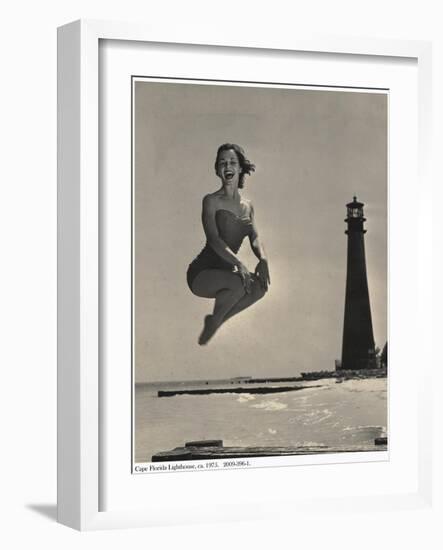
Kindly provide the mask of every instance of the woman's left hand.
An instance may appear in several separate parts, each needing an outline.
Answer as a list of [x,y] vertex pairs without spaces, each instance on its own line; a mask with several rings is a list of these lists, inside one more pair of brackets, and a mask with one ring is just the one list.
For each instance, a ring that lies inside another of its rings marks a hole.
[[268,290],[268,286],[271,284],[270,277],[268,263],[266,259],[261,259],[258,263],[255,269],[255,274],[259,280],[261,285],[264,290]]

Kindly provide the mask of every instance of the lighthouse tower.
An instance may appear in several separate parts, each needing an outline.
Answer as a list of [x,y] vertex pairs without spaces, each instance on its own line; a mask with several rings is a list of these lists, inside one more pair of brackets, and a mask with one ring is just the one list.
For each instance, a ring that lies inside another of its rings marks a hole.
[[353,202],[347,204],[347,217],[345,221],[347,225],[346,233],[348,237],[347,256],[347,272],[344,323],[341,368],[351,370],[370,368],[374,366],[375,356],[373,332],[368,287],[365,256],[364,235],[366,231],[363,226],[365,219],[363,213],[363,205],[354,195]]

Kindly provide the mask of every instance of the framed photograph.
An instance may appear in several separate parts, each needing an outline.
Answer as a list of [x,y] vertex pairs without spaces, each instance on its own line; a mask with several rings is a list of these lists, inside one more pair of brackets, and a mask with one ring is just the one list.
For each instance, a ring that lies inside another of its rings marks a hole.
[[[59,95],[59,215],[58,520],[78,530],[284,516],[334,505],[345,509],[357,501],[368,509],[430,505],[429,360],[417,381],[418,350],[428,349],[430,309],[424,268],[432,251],[423,242],[431,223],[424,207],[428,182],[430,47],[427,43],[314,37],[226,39],[159,35],[137,25],[84,21],[59,28]],[[408,300],[408,321],[404,314],[405,295]]]

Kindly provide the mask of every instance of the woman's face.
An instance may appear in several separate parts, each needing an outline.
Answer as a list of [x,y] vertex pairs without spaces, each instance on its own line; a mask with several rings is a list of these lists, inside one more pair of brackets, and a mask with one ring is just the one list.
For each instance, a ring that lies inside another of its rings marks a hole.
[[241,173],[241,166],[239,160],[235,151],[231,149],[222,151],[219,155],[217,163],[217,172],[218,176],[222,179],[223,183],[230,184],[238,184]]

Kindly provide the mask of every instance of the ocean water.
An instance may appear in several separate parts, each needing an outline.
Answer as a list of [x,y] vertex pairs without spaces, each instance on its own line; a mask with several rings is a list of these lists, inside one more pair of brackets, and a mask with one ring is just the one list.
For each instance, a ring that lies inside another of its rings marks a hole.
[[[135,462],[150,462],[153,454],[183,446],[189,440],[222,439],[224,446],[287,446],[320,444],[350,448],[360,444],[373,444],[375,438],[386,434],[387,420],[387,379],[350,380],[337,383],[334,378],[295,384],[304,388],[300,390],[272,394],[236,394],[184,395],[157,398],[158,389],[184,389],[179,383],[163,385],[137,385],[135,392],[135,423],[134,428]],[[224,387],[219,382],[215,387]],[[185,384],[186,389],[192,385]]]

